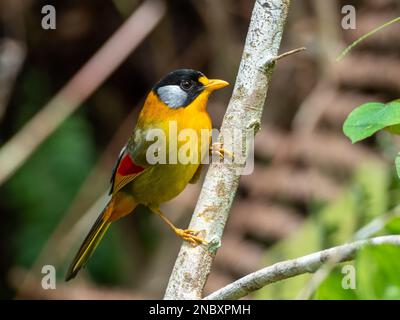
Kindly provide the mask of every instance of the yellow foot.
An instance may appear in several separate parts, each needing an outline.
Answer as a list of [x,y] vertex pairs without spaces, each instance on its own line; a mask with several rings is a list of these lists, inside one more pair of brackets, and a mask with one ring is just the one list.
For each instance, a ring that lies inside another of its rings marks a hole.
[[203,239],[202,238],[197,236],[198,232],[193,230],[187,229],[185,230],[177,228],[173,231],[175,231],[176,235],[180,237],[184,240],[190,243],[191,245],[196,246],[202,244],[207,244],[207,242]]
[[232,152],[228,151],[223,148],[223,143],[220,142],[216,142],[215,144],[214,142],[210,148],[210,152],[213,153],[217,154],[221,159],[224,159],[226,153],[231,159],[234,159],[234,155]]

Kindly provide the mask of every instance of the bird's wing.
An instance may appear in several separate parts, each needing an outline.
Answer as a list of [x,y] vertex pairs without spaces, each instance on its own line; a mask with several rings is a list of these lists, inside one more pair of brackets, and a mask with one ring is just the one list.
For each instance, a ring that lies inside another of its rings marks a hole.
[[111,188],[109,194],[114,194],[122,188],[127,184],[132,181],[140,174],[146,169],[139,165],[135,164],[132,158],[127,151],[125,146],[121,151],[115,166],[113,170],[110,182],[111,182]]
[[190,184],[194,184],[197,183],[201,175],[203,165],[201,164],[200,164],[197,169],[193,176],[189,182]]

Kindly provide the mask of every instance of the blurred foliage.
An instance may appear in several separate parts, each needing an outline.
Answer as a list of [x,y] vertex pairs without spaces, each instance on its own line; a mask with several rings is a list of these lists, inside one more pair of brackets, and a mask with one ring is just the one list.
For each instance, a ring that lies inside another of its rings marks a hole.
[[[27,267],[31,266],[43,246],[69,206],[96,160],[96,152],[90,125],[87,121],[83,112],[79,112],[68,119],[58,128],[56,132],[37,149],[34,154],[3,188],[8,200],[6,204],[8,210],[17,213],[18,227],[12,236],[11,243],[15,264]],[[36,112],[36,108],[46,102],[50,97],[50,80],[44,73],[32,68],[25,75],[22,80],[21,91],[18,101],[21,105],[15,117],[14,125],[16,130]],[[118,275],[112,274],[112,270],[118,269],[121,261],[116,253],[115,233],[119,230],[115,228],[106,238],[96,254],[96,258],[89,268],[100,282],[114,282],[118,279]],[[55,264],[49,256],[47,264]],[[60,267],[59,278],[63,277],[63,271]]]
[[[331,272],[329,276],[322,282],[315,294],[315,299],[322,300],[353,300],[358,299],[354,289],[350,288],[344,289],[342,283],[343,285],[343,281],[345,274],[341,272],[344,265],[349,266],[354,266],[354,262],[350,262],[345,264],[341,264],[340,266],[336,266]],[[357,279],[356,284],[357,286]]]
[[[67,207],[90,168],[93,161],[93,149],[84,132],[88,128],[80,116],[74,116],[64,123],[51,138],[44,143],[24,166],[10,181],[7,185],[7,191],[9,191],[9,205],[21,214],[21,220],[20,229],[16,237],[16,260],[24,265],[28,265],[33,259],[64,211]],[[22,245],[29,244],[29,246]]]
[[[389,198],[390,191],[393,187],[391,177],[392,172],[381,164],[373,162],[360,165],[356,171],[350,184],[337,199],[314,211],[310,219],[306,221],[296,234],[280,242],[267,250],[264,260],[264,265],[270,265],[276,262],[294,258],[350,241],[357,230],[369,222],[384,214],[400,201],[400,198],[394,199]],[[306,274],[301,276],[289,279],[266,286],[255,293],[255,297],[259,299],[295,299],[303,288],[307,286],[312,275]],[[400,250],[387,261],[387,265],[382,265],[375,257],[380,255],[384,257],[391,249],[381,248],[373,248],[363,251],[357,258],[356,263],[357,277],[365,277],[370,273],[369,277],[379,277],[371,273],[368,264],[376,264],[376,272],[380,272],[380,268],[386,268],[396,272],[391,275],[398,275],[397,265],[392,263],[396,258],[400,261]],[[316,299],[346,299],[365,298],[367,293],[356,293],[349,289],[347,290],[342,289],[341,283],[344,276],[337,266],[317,290]],[[400,233],[400,217],[389,219],[385,227],[376,234]],[[390,291],[381,296],[387,297],[396,290],[390,288],[393,284],[389,274],[379,278],[382,282],[382,286]],[[357,284],[357,289],[361,287],[368,279],[362,278]]]
[[[320,250],[322,240],[320,231],[316,226],[315,222],[308,220],[298,232],[292,236],[280,242],[267,250],[263,265],[270,265],[277,262],[314,252]],[[307,274],[303,274],[303,275],[275,283],[267,286],[261,289],[254,294],[255,298],[260,299],[291,299],[295,298],[297,294],[304,286],[311,277]]]
[[388,232],[386,233],[395,234],[400,234],[400,218],[399,216],[395,216],[390,219],[389,219],[385,225],[385,230]]
[[331,273],[321,284],[315,294],[315,299],[338,299],[342,300],[355,299],[365,300],[376,299],[400,299],[400,278],[397,273],[400,269],[400,248],[394,245],[385,244],[377,246],[369,246],[362,248],[358,254],[354,263],[355,277],[355,289],[349,288],[345,289],[342,283],[345,276],[346,272],[342,271],[341,267],[336,267]]

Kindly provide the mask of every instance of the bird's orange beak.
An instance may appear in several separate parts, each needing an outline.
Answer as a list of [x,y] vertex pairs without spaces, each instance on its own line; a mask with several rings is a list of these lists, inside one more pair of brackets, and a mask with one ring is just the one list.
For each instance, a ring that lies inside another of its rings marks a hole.
[[229,83],[223,80],[215,79],[209,79],[207,84],[205,86],[206,89],[210,91],[212,91],[220,89],[229,85]]

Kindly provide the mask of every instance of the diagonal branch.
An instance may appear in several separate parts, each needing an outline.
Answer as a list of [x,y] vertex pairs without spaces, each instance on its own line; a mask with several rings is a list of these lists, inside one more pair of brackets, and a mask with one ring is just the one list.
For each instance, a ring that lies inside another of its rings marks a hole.
[[[236,130],[247,135],[250,131],[252,136],[259,129],[262,110],[273,71],[281,40],[290,0],[257,0],[254,7],[243,53],[233,93],[226,112],[221,129],[220,142],[225,134]],[[220,245],[224,228],[238,185],[241,172],[235,164],[219,163],[213,163],[209,168],[204,184],[189,227],[190,229],[199,230],[209,244],[206,248],[199,246],[194,248],[184,242],[182,246],[171,275],[164,299],[200,299],[217,250]],[[230,141],[236,144],[238,141]]]
[[238,299],[267,285],[273,283],[296,276],[307,273],[312,273],[318,270],[324,263],[333,258],[340,257],[336,262],[338,263],[352,260],[357,252],[366,245],[392,244],[400,246],[400,235],[390,235],[386,236],[377,237],[366,240],[362,240],[324,250],[298,258],[277,263],[252,273],[216,291],[205,298],[207,300],[231,300]]

